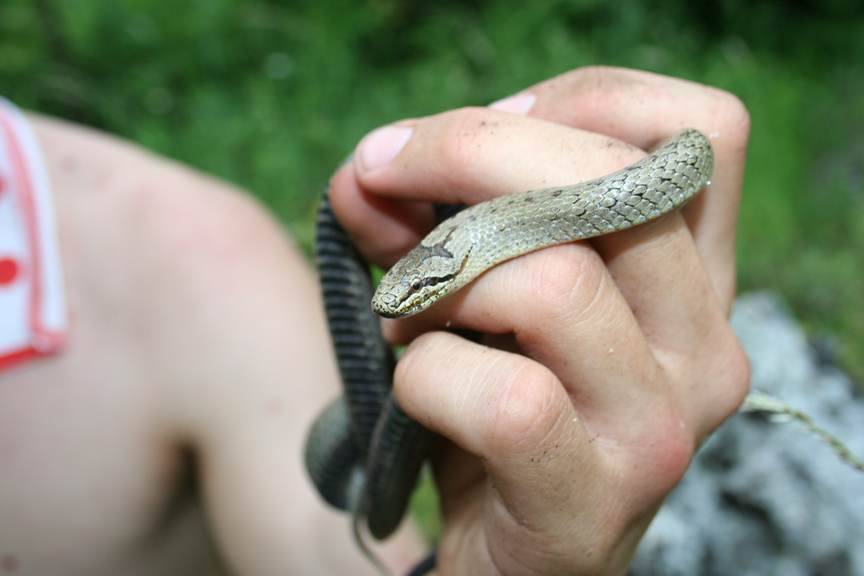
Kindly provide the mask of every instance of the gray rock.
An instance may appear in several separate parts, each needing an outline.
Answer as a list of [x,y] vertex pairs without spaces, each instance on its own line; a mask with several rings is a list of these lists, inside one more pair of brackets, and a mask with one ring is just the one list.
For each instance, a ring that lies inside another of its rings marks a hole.
[[[757,414],[737,414],[710,438],[654,521],[641,544],[631,573],[637,576],[661,575],[864,576],[864,475],[841,462],[835,453],[796,423],[778,425]],[[859,456],[864,455],[864,400],[856,395],[852,381],[841,370],[819,359],[799,326],[774,295],[759,293],[741,297],[736,305],[732,323],[752,362],[752,387],[778,397],[809,414],[818,424],[843,440]]]

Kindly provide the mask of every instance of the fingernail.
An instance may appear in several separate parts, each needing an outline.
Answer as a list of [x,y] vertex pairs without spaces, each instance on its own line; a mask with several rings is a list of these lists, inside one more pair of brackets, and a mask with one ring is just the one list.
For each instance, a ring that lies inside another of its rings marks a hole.
[[521,93],[494,102],[489,105],[489,108],[516,114],[525,115],[531,110],[536,100],[536,96],[530,93]]
[[376,129],[367,135],[359,145],[358,156],[363,169],[369,171],[383,167],[395,158],[412,136],[413,129],[406,126],[391,125]]

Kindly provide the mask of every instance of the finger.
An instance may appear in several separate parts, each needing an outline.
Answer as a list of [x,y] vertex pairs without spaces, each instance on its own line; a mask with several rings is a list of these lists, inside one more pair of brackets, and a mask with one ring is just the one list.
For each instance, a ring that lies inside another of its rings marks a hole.
[[341,225],[349,232],[355,245],[367,260],[383,267],[389,267],[417,243],[432,227],[435,221],[431,205],[410,201],[405,201],[378,196],[362,189],[356,179],[353,165],[349,163],[341,167],[331,179],[328,193],[333,211]]
[[657,411],[664,411],[669,389],[663,380],[648,343],[598,255],[585,245],[569,244],[537,252],[496,267],[463,290],[416,317],[416,323],[397,322],[386,325],[391,336],[393,328],[413,331],[412,338],[423,331],[440,327],[465,328],[489,334],[512,334],[521,352],[540,362],[561,379],[573,402],[591,423],[593,431],[603,435],[622,422],[638,421]]
[[[715,171],[710,188],[684,208],[684,214],[724,309],[728,312],[734,295],[735,275],[734,261],[735,251],[734,240],[750,125],[748,112],[738,98],[727,92],[692,82],[639,71],[605,67],[587,67],[570,72],[527,89],[534,99],[529,115],[618,138],[646,150],[685,127],[698,128],[710,138],[716,154]],[[631,258],[621,260],[621,266],[630,265]],[[619,236],[616,240],[626,245],[629,240]]]
[[[386,164],[374,161],[385,156],[377,150],[388,131],[399,127],[389,127],[377,130],[361,141],[354,156],[354,165],[360,187],[386,198],[456,204],[474,204],[507,193],[541,187],[563,186],[574,183],[574,177],[584,180],[601,176],[643,157],[645,153],[625,143],[595,134],[485,108],[465,108],[427,117],[414,123],[410,137]],[[551,163],[545,154],[555,147],[557,160]]]
[[[431,429],[451,439],[460,447],[480,457],[489,472],[494,497],[501,506],[490,514],[492,524],[512,522],[535,533],[562,526],[578,531],[610,528],[626,516],[624,508],[633,506],[634,502],[619,498],[610,502],[607,494],[619,492],[610,489],[609,480],[634,475],[632,470],[615,472],[611,470],[612,460],[601,454],[611,448],[604,440],[595,440],[554,374],[545,367],[522,356],[487,348],[447,333],[435,332],[424,335],[411,344],[397,367],[395,389],[398,400],[408,413]],[[646,447],[646,460],[652,461],[640,473],[640,482],[667,489],[678,479],[686,466],[692,446],[677,433],[657,434],[657,423],[669,420],[661,418],[656,420],[640,419],[633,422],[634,427],[647,426],[638,434],[660,444]],[[597,526],[597,518],[605,518],[602,527]]]
[[[358,180],[365,189],[385,197],[427,199],[441,196],[451,202],[468,203],[511,192],[575,183],[604,175],[644,157],[644,152],[605,137],[551,123],[486,109],[465,109],[424,119],[415,125],[412,137],[391,163],[371,169],[363,163],[363,145],[359,148]],[[691,354],[702,345],[710,328],[722,315],[688,229],[679,215],[674,214],[644,227],[596,239],[594,243],[615,263],[627,256],[627,265],[618,265],[613,271],[620,275],[625,296],[653,345],[676,354]],[[626,242],[639,249],[625,255],[620,242]]]
[[553,373],[541,365],[522,356],[492,349],[445,332],[433,332],[418,338],[406,350],[397,367],[394,379],[394,390],[399,403],[407,413],[432,430],[451,440],[459,447],[479,457],[493,466],[518,454],[526,456],[526,466],[544,440],[563,445],[574,453],[560,459],[563,465],[590,465],[591,451],[586,449],[589,439],[568,396]]

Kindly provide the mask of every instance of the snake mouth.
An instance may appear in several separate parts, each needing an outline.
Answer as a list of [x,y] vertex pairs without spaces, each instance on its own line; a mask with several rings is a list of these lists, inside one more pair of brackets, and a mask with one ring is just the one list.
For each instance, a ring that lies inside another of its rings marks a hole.
[[399,299],[394,295],[390,293],[380,295],[376,295],[372,300],[371,305],[373,312],[380,316],[387,318],[393,318],[398,317],[398,313],[397,309],[399,304]]
[[430,300],[437,294],[433,290],[419,295],[418,291],[455,278],[455,273],[437,278],[426,278],[418,289],[410,290],[400,298],[389,293],[382,297],[373,299],[372,308],[375,313],[384,318],[395,319],[410,316],[425,309],[424,304]]

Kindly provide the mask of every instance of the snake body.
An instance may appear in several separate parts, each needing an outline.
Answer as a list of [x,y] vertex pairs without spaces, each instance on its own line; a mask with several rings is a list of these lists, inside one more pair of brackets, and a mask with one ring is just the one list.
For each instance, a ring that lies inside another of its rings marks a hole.
[[392,353],[382,339],[376,314],[387,317],[404,317],[426,309],[501,262],[545,247],[624,230],[654,219],[680,207],[708,184],[713,168],[713,153],[707,138],[697,130],[686,129],[641,160],[605,177],[570,186],[548,188],[503,196],[466,209],[441,222],[421,243],[387,271],[373,296],[368,268],[333,215],[326,194],[318,214],[316,251],[326,311],[345,392],[344,399],[336,400],[317,420],[306,443],[306,466],[324,500],[353,514],[356,525],[365,522],[373,536],[382,540],[394,531],[402,517],[425,457],[431,435],[402,411],[390,394],[394,362]]
[[371,310],[372,286],[368,264],[355,249],[348,235],[333,215],[328,195],[325,194],[320,205],[316,227],[316,259],[327,321],[345,394],[329,404],[315,422],[307,438],[305,454],[306,468],[323,499],[336,508],[351,512],[355,519],[365,519],[374,537],[384,539],[395,529],[403,515],[422,463],[421,459],[405,453],[425,449],[429,433],[404,413],[392,399],[390,392],[395,361],[392,351],[383,339],[378,318]]
[[372,300],[373,309],[384,317],[404,317],[424,310],[445,296],[463,287],[485,271],[506,260],[548,246],[585,239],[626,229],[654,219],[684,204],[708,183],[713,166],[713,154],[708,140],[697,130],[685,130],[640,161],[612,174],[577,185],[536,190],[503,196],[471,207],[442,223],[424,238],[422,242],[391,268],[381,281]]

